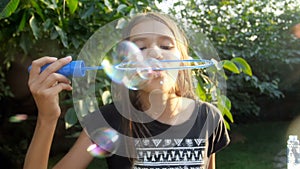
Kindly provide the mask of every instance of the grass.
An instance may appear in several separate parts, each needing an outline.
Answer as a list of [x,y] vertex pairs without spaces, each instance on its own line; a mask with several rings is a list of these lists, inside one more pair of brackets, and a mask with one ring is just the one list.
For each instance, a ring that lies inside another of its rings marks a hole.
[[[290,122],[261,122],[261,123],[242,125],[237,126],[239,127],[233,127],[231,132],[233,136],[232,141],[229,146],[217,154],[217,168],[226,169],[276,169],[275,164],[280,163],[281,159],[282,160],[281,164],[286,165],[284,161],[286,148],[287,134],[287,130]],[[280,159],[279,160],[278,156],[284,157]]]
[[[216,159],[217,165],[216,169],[277,169],[274,166],[274,161],[280,152],[284,158],[285,156],[286,145],[287,137],[287,130],[290,123],[288,122],[259,122],[261,123],[249,124],[242,124],[237,126],[233,126],[231,130],[232,141],[228,147],[217,153]],[[92,163],[89,165],[88,169],[107,169],[106,164],[104,159],[94,159]],[[57,157],[49,161],[53,164],[59,157]]]

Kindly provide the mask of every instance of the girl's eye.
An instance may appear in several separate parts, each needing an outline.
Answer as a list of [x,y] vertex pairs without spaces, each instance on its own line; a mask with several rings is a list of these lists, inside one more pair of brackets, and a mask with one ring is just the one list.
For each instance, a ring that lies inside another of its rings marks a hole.
[[145,48],[147,47],[141,47],[138,49],[143,50],[147,49]]
[[160,48],[166,50],[170,50],[174,48],[174,46],[160,46]]

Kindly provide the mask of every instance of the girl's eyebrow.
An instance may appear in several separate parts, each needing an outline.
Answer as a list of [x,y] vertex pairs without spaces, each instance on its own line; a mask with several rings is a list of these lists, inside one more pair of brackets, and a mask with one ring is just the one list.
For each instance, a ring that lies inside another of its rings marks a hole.
[[175,39],[171,37],[167,36],[162,36],[158,38],[160,39],[158,40],[168,40],[172,42],[176,40]]
[[[142,35],[135,35],[131,37],[130,36],[130,41],[134,42],[141,41],[145,41],[149,38],[145,37],[141,36]],[[158,38],[158,40],[169,40],[173,42],[174,38],[168,36],[160,35]]]
[[130,37],[130,41],[134,42],[139,41],[144,41],[148,38],[139,36],[132,36],[134,37]]

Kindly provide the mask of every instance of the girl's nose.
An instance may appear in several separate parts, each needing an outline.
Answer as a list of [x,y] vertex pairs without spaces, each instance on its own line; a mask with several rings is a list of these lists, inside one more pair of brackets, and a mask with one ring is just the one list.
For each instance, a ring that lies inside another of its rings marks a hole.
[[147,57],[152,58],[158,59],[158,60],[162,59],[162,54],[159,48],[155,47],[151,48],[149,48],[147,53]]

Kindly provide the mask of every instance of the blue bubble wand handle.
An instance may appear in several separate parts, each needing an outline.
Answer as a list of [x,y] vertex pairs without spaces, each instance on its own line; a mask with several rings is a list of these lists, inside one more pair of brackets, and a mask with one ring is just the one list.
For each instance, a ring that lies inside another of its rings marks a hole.
[[[72,61],[61,68],[56,72],[60,74],[61,74],[67,77],[71,77],[69,76],[76,77],[84,77],[86,72],[85,64],[83,60],[79,60],[75,61]],[[45,70],[50,64],[47,64],[41,67],[41,72]],[[28,68],[28,71],[29,73],[32,67],[31,64]]]

